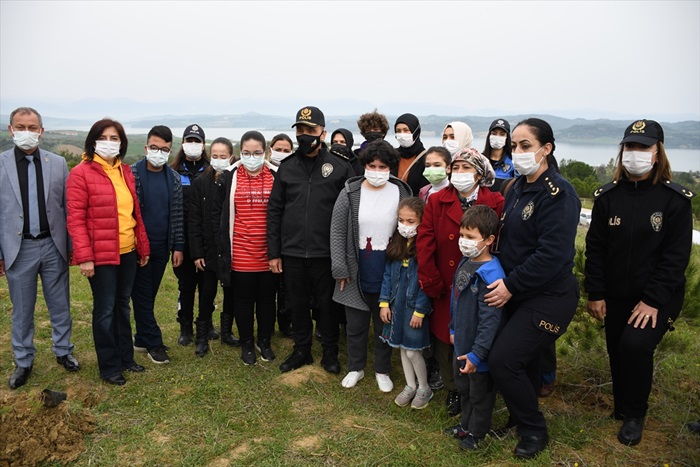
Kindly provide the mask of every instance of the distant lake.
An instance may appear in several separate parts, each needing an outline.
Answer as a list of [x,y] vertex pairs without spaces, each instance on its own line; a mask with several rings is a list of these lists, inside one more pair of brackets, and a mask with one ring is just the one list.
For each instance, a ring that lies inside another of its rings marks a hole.
[[[617,156],[618,146],[557,143],[555,152],[558,162],[563,159],[581,161],[593,166],[597,166],[608,163],[610,159]],[[700,171],[700,149],[685,149],[667,148],[667,153],[671,164],[672,170],[681,172]],[[212,140],[218,137],[224,137],[234,140],[239,140],[242,135],[252,128],[215,128],[205,129],[205,133],[208,140]],[[278,134],[283,133],[289,135],[292,141],[296,141],[295,132],[291,128],[287,130],[259,130],[268,141]],[[441,145],[441,138],[437,136],[422,136],[421,139],[425,147]],[[151,128],[136,128],[126,127],[127,134],[147,134]],[[472,146],[480,151],[484,148],[485,138],[476,137]],[[353,133],[356,148],[364,140],[361,135]],[[184,128],[173,128],[172,129],[177,141],[178,136],[183,134]],[[397,140],[390,135],[387,139],[394,147],[398,147]],[[330,136],[333,129],[329,129],[326,142],[330,144]]]

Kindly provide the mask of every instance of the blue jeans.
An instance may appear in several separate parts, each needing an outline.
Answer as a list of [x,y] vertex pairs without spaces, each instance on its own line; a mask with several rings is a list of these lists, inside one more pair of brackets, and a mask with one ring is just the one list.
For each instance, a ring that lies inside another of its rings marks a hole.
[[167,242],[150,243],[151,251],[149,262],[143,267],[137,269],[131,297],[133,302],[135,326],[134,345],[149,349],[163,346],[162,334],[154,314],[154,304],[170,255]]
[[130,298],[137,268],[137,256],[136,251],[120,255],[120,265],[95,266],[95,275],[89,279],[93,295],[93,314],[92,325],[94,342],[100,375],[105,378],[121,373],[124,368],[133,364],[133,346],[130,321]]

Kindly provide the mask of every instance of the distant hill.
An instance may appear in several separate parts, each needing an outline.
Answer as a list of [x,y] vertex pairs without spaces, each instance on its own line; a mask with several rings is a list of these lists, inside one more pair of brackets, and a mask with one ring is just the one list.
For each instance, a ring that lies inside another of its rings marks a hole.
[[[491,117],[467,116],[424,115],[419,117],[424,134],[438,135],[449,121],[461,121],[467,123],[476,135],[485,136],[491,122],[496,118],[505,118],[514,126],[517,122],[529,117],[539,117],[549,122],[555,133],[556,140],[563,143],[616,145],[620,140],[625,128],[632,122],[628,120],[617,120],[601,119],[589,120],[581,118],[572,119],[549,115],[500,115]],[[250,112],[236,115],[160,115],[120,121],[126,128],[149,128],[160,123],[173,127],[184,127],[196,121],[205,128],[255,128],[261,130],[277,130],[288,131],[292,123],[290,118],[286,117]],[[665,132],[665,145],[670,148],[695,149],[700,148],[700,121],[684,121],[680,122],[661,122]],[[44,126],[49,130],[59,129],[66,130],[89,127],[93,122],[79,119],[66,119],[47,115],[44,119]],[[334,116],[330,115],[325,117],[328,129],[345,128],[357,132],[357,122],[359,115]],[[9,115],[0,115],[0,128],[7,128]],[[386,115],[391,126],[399,115]],[[74,140],[65,144],[76,144]]]

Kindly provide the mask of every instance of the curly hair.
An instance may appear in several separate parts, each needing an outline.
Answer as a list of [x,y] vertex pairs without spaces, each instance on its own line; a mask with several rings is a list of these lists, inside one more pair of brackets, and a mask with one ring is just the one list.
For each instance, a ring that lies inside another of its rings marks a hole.
[[386,135],[389,130],[389,124],[386,116],[377,112],[377,109],[374,109],[374,111],[370,113],[366,113],[360,116],[359,121],[358,119],[357,124],[361,134],[363,135],[368,132],[372,129],[376,128],[380,129],[382,133]]

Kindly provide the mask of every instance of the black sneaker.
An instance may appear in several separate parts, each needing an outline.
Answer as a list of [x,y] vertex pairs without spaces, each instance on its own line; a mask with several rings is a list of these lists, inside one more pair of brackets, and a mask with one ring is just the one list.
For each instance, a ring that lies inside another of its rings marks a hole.
[[148,354],[151,360],[152,361],[157,364],[163,364],[170,363],[169,357],[166,351],[166,346],[159,346],[161,347],[152,348],[148,349]]
[[270,362],[275,360],[276,356],[271,348],[270,341],[269,339],[259,339],[256,344],[256,348],[260,353],[262,361]]
[[430,388],[434,391],[441,389],[444,387],[443,381],[439,369],[439,368],[436,364],[431,370],[429,374],[428,383]]
[[470,433],[462,428],[461,424],[457,424],[444,430],[444,433],[458,440],[466,438]]
[[446,399],[445,404],[447,411],[448,416],[453,417],[458,415],[461,413],[461,409],[460,394],[455,391],[449,391]]
[[284,373],[293,370],[300,368],[301,366],[308,365],[313,363],[313,358],[310,352],[303,352],[299,350],[294,350],[280,366],[280,371]]
[[462,450],[474,450],[478,449],[478,444],[483,438],[473,436],[472,434],[468,434],[465,438],[461,440],[459,445]]
[[339,361],[337,356],[337,352],[329,350],[324,350],[323,356],[321,362],[321,364],[325,371],[335,374],[339,374],[341,369]]
[[256,356],[254,347],[251,341],[242,345],[242,351],[241,358],[245,365],[252,366],[256,364]]

